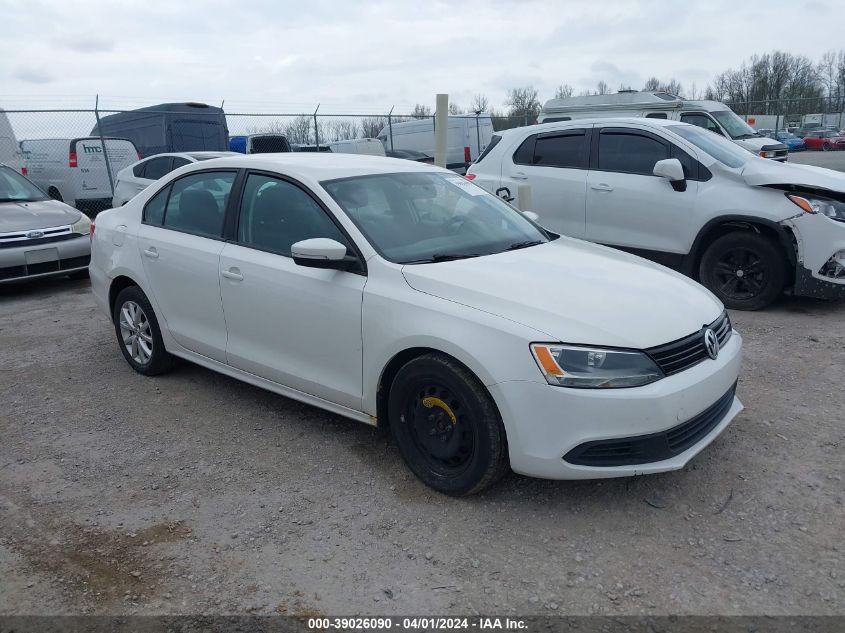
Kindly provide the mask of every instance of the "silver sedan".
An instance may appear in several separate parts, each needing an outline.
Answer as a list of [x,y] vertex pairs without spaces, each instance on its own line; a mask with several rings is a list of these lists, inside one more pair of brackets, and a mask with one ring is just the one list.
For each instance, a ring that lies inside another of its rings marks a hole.
[[40,277],[63,275],[82,277],[86,276],[90,257],[90,241],[91,221],[81,212],[61,202],[52,199],[18,172],[7,166],[0,164],[0,283],[17,281]]

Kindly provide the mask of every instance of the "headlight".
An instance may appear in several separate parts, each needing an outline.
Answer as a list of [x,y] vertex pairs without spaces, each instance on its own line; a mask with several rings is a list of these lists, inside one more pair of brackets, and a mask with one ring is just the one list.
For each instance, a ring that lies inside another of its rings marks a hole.
[[620,388],[641,386],[658,380],[664,376],[652,359],[643,352],[581,347],[555,344],[532,344],[531,349],[536,361],[547,381],[550,385],[581,388]]
[[771,159],[776,157],[777,156],[777,152],[773,150],[762,150],[759,152],[759,156],[763,158]]
[[814,196],[791,194],[786,194],[789,199],[795,204],[808,213],[817,213],[825,215],[830,218],[839,221],[845,221],[845,202],[827,198]]
[[73,232],[82,235],[87,235],[90,233],[91,221],[85,214],[81,214],[80,219],[75,222],[71,227]]

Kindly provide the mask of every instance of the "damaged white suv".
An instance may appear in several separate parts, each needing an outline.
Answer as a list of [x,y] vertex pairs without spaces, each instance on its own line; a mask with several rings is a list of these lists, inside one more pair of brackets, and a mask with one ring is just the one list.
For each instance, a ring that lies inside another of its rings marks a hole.
[[497,133],[484,153],[468,171],[467,178],[488,190],[508,199],[516,198],[522,184],[530,184],[531,210],[540,216],[539,223],[553,231],[626,250],[677,269],[701,281],[729,308],[752,310],[767,306],[786,290],[792,294],[825,298],[845,298],[845,175],[821,168],[763,159],[702,128],[680,122],[641,118],[611,119],[604,118],[537,125]]

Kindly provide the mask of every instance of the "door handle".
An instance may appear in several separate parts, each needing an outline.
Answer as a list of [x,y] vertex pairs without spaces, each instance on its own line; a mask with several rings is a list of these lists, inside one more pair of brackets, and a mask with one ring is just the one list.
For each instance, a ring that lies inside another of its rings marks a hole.
[[235,281],[242,281],[244,278],[239,269],[235,267],[232,267],[227,270],[223,270],[221,273],[223,277]]
[[595,184],[591,185],[591,188],[597,191],[603,191],[608,192],[613,191],[613,187],[605,183],[597,183],[599,184]]
[[143,251],[144,255],[151,259],[157,259],[159,256],[155,247],[149,247]]
[[528,176],[523,172],[516,172],[511,175],[512,179],[521,180],[527,180]]

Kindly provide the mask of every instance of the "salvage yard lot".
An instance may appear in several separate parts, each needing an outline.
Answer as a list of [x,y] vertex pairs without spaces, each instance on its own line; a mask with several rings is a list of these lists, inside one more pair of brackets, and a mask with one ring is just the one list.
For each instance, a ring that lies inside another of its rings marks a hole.
[[768,311],[730,315],[746,342],[739,392],[746,408],[726,432],[680,473],[586,483],[542,481],[512,475],[483,495],[458,501],[430,491],[406,470],[395,447],[381,432],[185,363],[170,375],[149,379],[134,373],[120,355],[111,326],[94,306],[88,283],[60,279],[0,289],[0,577],[0,613],[228,613],[355,614],[462,613],[614,613],[841,614],[845,598],[843,478],[845,474],[842,372],[845,361],[845,304],[785,298]]

